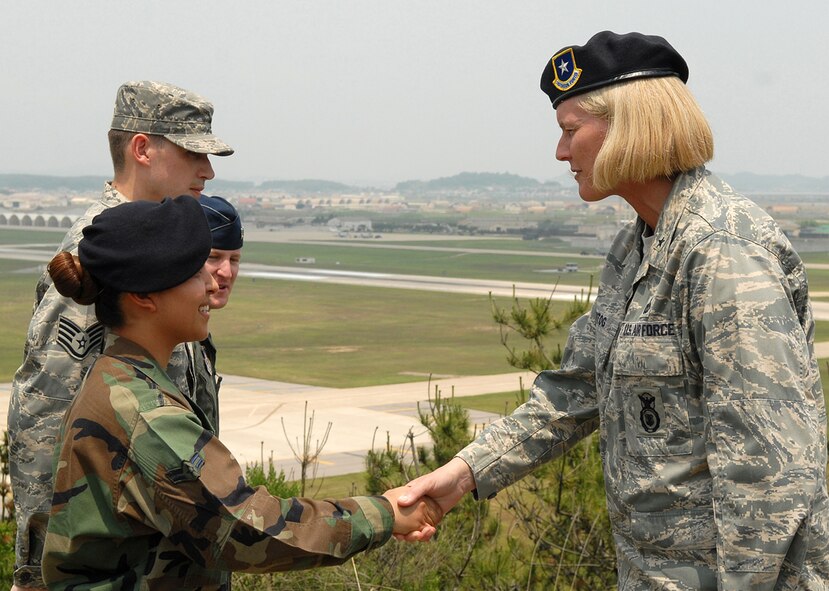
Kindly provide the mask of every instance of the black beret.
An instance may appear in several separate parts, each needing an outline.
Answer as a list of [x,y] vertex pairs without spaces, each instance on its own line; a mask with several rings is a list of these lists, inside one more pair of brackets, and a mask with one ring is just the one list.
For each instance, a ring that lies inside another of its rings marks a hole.
[[139,293],[157,292],[177,286],[196,274],[208,258],[211,247],[211,234],[205,217],[197,200],[187,195],[170,199],[166,197],[162,202],[140,201],[129,202],[105,210],[93,218],[92,223],[83,229],[83,237],[79,244],[79,258],[84,269],[92,275],[98,283],[122,292]]
[[563,48],[548,61],[541,77],[541,88],[549,97],[554,108],[566,98],[616,83],[636,78],[678,76],[685,84],[689,74],[686,62],[664,38],[635,32],[624,34],[603,31],[595,35],[583,46],[574,45]]
[[224,250],[236,250],[242,247],[244,233],[239,215],[233,205],[222,197],[201,195],[199,200],[209,224],[212,236],[212,246],[217,249]]

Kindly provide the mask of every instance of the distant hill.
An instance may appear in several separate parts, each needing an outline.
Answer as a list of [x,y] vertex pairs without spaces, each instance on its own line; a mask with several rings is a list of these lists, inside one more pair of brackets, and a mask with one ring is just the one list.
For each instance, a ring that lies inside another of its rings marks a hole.
[[721,177],[739,191],[749,193],[824,193],[829,192],[829,177],[816,178],[799,175],[764,175],[743,172],[734,174],[720,174]]
[[[463,172],[456,175],[428,180],[410,180],[398,183],[393,190],[403,195],[417,195],[421,196],[471,193],[506,196],[514,192],[537,193],[572,191],[574,195],[577,187],[569,175],[564,175],[559,179],[545,182],[509,173]],[[763,175],[751,173],[726,174],[715,171],[738,191],[751,194],[771,195],[788,194],[793,197],[804,194],[829,194],[829,177],[816,178],[799,175]],[[250,181],[238,181],[215,179],[208,182],[207,194],[240,193],[257,190],[272,190],[301,195],[308,194],[354,193],[377,190],[321,179],[283,180],[268,180],[258,184]],[[62,176],[19,174],[0,174],[0,193],[37,191],[98,192],[110,177],[98,176]]]
[[248,191],[253,189],[257,186],[254,182],[246,181],[233,181],[221,179],[214,179],[207,182],[206,186],[205,193],[211,195],[221,195],[224,193],[232,193]]
[[[401,193],[415,193],[441,191],[487,189],[509,190],[532,189],[540,188],[542,184],[538,180],[509,173],[483,173],[463,172],[450,177],[443,177],[427,181],[413,180],[401,182],[395,186],[395,190]],[[559,183],[553,182],[554,187]]]
[[267,190],[272,190],[283,191],[289,193],[303,194],[314,193],[336,193],[356,192],[361,189],[338,182],[324,180],[312,179],[305,179],[303,180],[275,180],[265,181],[259,184],[257,188]]
[[[546,186],[559,187],[557,182],[542,183],[537,180],[508,173],[480,173],[464,172],[457,175],[424,181],[412,180],[399,183],[393,188],[397,191],[405,193],[455,190],[496,189],[501,190],[536,189]],[[360,192],[366,188],[322,179],[278,180],[269,180],[260,183],[214,179],[207,183],[207,193],[216,194],[223,192],[241,192],[254,189],[282,191],[295,194]],[[0,174],[0,190],[11,191],[50,191],[55,190],[78,191],[99,191],[110,177],[96,176],[60,176],[17,174]]]
[[55,176],[20,174],[0,174],[0,190],[17,192],[38,191],[66,191],[75,192],[100,191],[103,187],[108,178],[95,176]]

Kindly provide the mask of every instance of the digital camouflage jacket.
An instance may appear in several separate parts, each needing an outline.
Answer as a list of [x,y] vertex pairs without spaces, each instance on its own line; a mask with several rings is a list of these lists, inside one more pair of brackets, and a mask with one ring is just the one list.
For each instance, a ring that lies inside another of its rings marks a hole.
[[827,448],[825,404],[812,342],[814,329],[804,265],[776,223],[761,209],[702,168],[678,177],[647,246],[645,224],[640,218],[619,233],[610,249],[592,310],[572,325],[560,370],[540,372],[527,403],[486,430],[458,455],[472,467],[479,497],[487,497],[560,454],[599,427],[608,508],[616,544],[620,590],[829,590],[829,501],[826,478]]
[[227,571],[265,572],[339,564],[356,553],[385,543],[392,534],[393,514],[389,502],[384,497],[356,497],[339,500],[281,499],[270,496],[264,487],[253,489],[245,483],[243,471],[229,450],[203,424],[191,406],[160,367],[136,343],[118,337],[94,365],[61,426],[61,449],[56,461],[54,496],[43,561],[43,572],[50,589],[217,589]]
[[222,378],[217,374],[216,367],[217,351],[212,340],[212,335],[208,335],[206,339],[200,342],[192,342],[179,345],[175,350],[167,369],[168,374],[181,392],[186,394],[190,399],[196,401],[194,407],[203,412],[212,432],[219,436],[219,405],[218,394]]

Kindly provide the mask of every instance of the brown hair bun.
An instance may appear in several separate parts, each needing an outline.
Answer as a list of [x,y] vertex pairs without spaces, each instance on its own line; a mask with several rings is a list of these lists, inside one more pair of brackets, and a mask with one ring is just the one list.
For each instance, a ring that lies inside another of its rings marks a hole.
[[97,285],[90,275],[86,273],[77,257],[66,251],[62,251],[55,255],[47,267],[47,271],[51,277],[56,289],[61,295],[71,298],[77,303],[83,305],[90,305],[94,303],[99,290]]

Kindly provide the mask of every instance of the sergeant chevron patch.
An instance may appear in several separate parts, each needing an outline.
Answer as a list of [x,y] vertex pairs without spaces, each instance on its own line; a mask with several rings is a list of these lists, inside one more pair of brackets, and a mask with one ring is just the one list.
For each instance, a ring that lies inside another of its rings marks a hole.
[[57,342],[73,358],[79,360],[83,359],[92,352],[101,352],[103,347],[105,328],[100,322],[93,323],[86,331],[69,319],[61,315],[59,319]]

